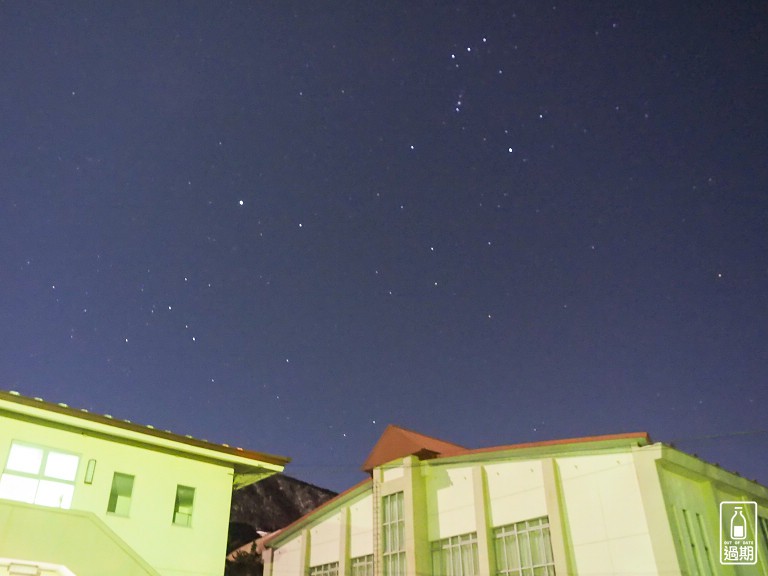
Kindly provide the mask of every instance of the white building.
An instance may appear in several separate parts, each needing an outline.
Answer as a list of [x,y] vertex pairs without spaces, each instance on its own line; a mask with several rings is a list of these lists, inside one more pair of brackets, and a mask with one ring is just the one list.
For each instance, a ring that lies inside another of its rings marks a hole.
[[[504,446],[472,450],[390,425],[386,430],[363,466],[372,476],[289,526],[263,539],[266,576],[424,576],[612,574],[653,575],[768,575],[768,489],[661,443],[652,443],[645,433],[623,434]],[[753,518],[745,507],[757,556],[753,565],[720,565],[720,501],[756,501],[758,514]]]

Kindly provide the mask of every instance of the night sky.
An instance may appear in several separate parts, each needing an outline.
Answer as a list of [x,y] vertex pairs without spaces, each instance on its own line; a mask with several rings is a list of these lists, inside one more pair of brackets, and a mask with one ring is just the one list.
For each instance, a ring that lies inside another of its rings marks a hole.
[[387,424],[394,423],[470,447],[638,431],[768,484],[768,35],[766,2],[280,2],[2,2],[0,17],[0,388],[219,442],[292,457],[289,475],[341,491],[365,476],[358,469]]

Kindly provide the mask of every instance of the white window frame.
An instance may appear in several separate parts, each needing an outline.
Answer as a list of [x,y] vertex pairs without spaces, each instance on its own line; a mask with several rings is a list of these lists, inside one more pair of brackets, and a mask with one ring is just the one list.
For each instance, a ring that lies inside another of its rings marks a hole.
[[339,570],[339,562],[334,562],[320,565],[312,566],[309,569],[309,576],[338,576]]
[[432,552],[433,574],[443,576],[477,576],[480,572],[477,533],[473,532],[465,534],[454,536],[437,541],[433,541],[431,545]]
[[382,567],[382,576],[406,576],[405,541],[404,496],[404,492],[400,491],[382,497],[381,515]]
[[[0,478],[0,498],[51,507],[67,509],[71,507],[77,476],[79,471],[81,458],[79,454],[68,451],[21,441],[12,440],[3,472]],[[29,468],[25,470],[9,466],[15,449],[22,450],[26,449],[40,452],[40,458],[35,470]],[[70,460],[75,459],[74,470],[67,471],[66,477],[61,470],[48,470],[52,466],[56,466],[55,461],[60,455]],[[18,490],[23,485],[28,494],[22,495]]]
[[374,554],[350,558],[350,562],[351,576],[374,576]]
[[[555,576],[555,566],[551,542],[549,518],[545,516],[494,528],[494,538],[496,554],[496,575],[501,576],[527,576],[537,575]],[[538,531],[542,537],[538,540],[544,548],[539,550],[539,557],[544,557],[546,562],[534,564],[530,535]],[[519,567],[511,567],[507,555],[509,550],[508,545],[514,541]],[[502,560],[501,556],[502,552],[505,556]]]

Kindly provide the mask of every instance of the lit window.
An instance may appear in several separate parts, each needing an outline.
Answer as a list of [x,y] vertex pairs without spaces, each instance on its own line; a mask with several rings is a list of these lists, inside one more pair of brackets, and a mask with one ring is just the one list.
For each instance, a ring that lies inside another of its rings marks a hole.
[[69,454],[65,454],[54,452],[49,452],[46,461],[44,475],[49,478],[53,478],[61,480],[65,480],[74,481],[76,474],[79,461],[78,457]]
[[113,478],[107,510],[110,513],[121,516],[128,516],[130,508],[134,480],[134,476],[115,472]]
[[432,543],[433,574],[449,576],[473,576],[479,573],[479,563],[477,537],[476,532],[452,537]]
[[179,485],[177,487],[174,510],[173,521],[175,525],[191,527],[193,507],[195,488]]
[[526,576],[530,574],[545,576],[555,576],[555,570],[550,537],[550,530],[547,516],[504,526],[494,530],[496,553],[497,575]]
[[405,558],[404,518],[403,509],[403,491],[382,497],[382,558],[383,576],[405,576],[406,565]]
[[374,569],[373,565],[374,559],[373,554],[354,558],[351,559],[351,576],[374,576]]
[[0,498],[53,507],[70,508],[79,461],[79,456],[51,450],[46,448],[13,442],[9,453],[4,472],[0,478]]
[[309,572],[309,576],[338,576],[339,563],[337,562],[310,567]]
[[44,449],[13,443],[9,455],[6,470],[10,470],[32,474],[37,474],[39,473],[44,453]]

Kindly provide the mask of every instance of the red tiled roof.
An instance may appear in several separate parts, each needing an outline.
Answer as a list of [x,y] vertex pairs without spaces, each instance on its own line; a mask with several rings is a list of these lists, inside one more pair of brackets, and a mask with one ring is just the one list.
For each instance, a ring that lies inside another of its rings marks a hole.
[[388,425],[384,432],[371,451],[362,467],[364,471],[369,472],[378,466],[397,459],[416,454],[430,453],[436,456],[449,456],[464,453],[467,449],[459,445],[428,436],[394,425]]

